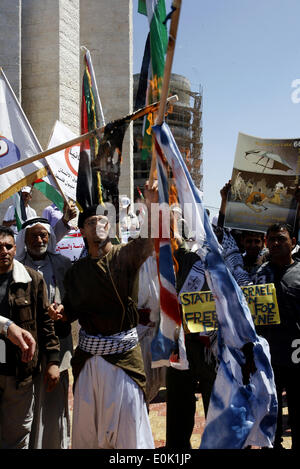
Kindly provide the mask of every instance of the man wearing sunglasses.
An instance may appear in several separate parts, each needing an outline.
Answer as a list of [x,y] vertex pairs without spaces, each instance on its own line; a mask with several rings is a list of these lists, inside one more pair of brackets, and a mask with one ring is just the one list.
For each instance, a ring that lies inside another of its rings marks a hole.
[[[138,271],[140,267],[153,251],[153,240],[149,238],[137,238],[125,244],[113,245],[110,236],[111,221],[105,213],[100,214],[97,206],[91,206],[79,215],[78,225],[87,244],[89,255],[76,262],[65,276],[65,296],[61,305],[50,305],[49,314],[53,319],[71,322],[78,319],[80,324],[79,344],[72,359],[72,365],[74,380],[74,399],[72,441],[72,449],[154,449],[154,444],[145,400],[146,382],[142,355],[137,333],[138,315],[136,303]],[[149,214],[151,204],[158,201],[157,184],[145,189],[146,203]]]

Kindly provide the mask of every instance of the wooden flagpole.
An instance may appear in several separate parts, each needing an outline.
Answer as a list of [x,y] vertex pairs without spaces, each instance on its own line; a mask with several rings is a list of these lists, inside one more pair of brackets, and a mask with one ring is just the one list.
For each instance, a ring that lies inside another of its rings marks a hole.
[[69,201],[62,190],[62,189],[60,185],[51,168],[48,164],[47,167],[58,188],[61,195],[65,203],[70,207]]
[[[169,34],[167,51],[164,72],[162,88],[160,98],[160,102],[157,115],[155,122],[156,125],[161,125],[163,122],[165,117],[166,107],[168,99],[169,84],[170,80],[172,67],[175,48],[181,5],[181,0],[174,0],[172,5],[175,9],[172,14],[170,27]],[[156,152],[152,151],[152,156],[150,172],[149,179],[149,187],[151,187],[153,183],[153,177],[156,165]]]
[[169,88],[169,85],[172,67],[176,41],[180,12],[181,4],[181,0],[174,0],[172,5],[175,9],[172,14],[169,34],[167,52],[165,64],[163,81],[161,94],[160,97],[160,103],[157,116],[156,123],[157,125],[161,125],[164,120],[166,106]]
[[[46,150],[35,155],[3,168],[0,168],[0,175],[4,174],[8,172],[31,163],[35,161],[40,160],[50,155],[65,149],[73,146],[95,136],[101,137],[105,130],[106,125],[105,127],[98,128],[66,142]],[[140,109],[117,120],[110,123],[111,124],[128,120],[133,121],[145,115],[158,109],[160,105],[160,100],[158,102],[151,104]],[[174,95],[167,99],[168,103],[171,103],[178,100],[178,96]]]

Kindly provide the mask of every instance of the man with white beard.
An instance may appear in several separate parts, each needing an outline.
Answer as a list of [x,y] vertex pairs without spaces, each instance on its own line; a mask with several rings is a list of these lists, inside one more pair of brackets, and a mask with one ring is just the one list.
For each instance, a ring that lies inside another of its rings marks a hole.
[[[34,417],[30,439],[30,448],[39,449],[67,449],[70,441],[70,420],[68,404],[68,397],[69,381],[68,370],[73,351],[72,336],[70,332],[70,326],[66,325],[62,328],[59,323],[55,323],[55,331],[60,343],[60,380],[53,393],[47,393],[41,372],[34,379],[35,399]],[[17,251],[16,258],[21,262],[42,274],[47,286],[49,303],[60,303],[64,292],[63,282],[65,273],[72,265],[71,261],[65,256],[56,253],[56,238],[53,230],[48,220],[43,218],[36,218],[25,221],[16,239]],[[45,365],[42,361],[42,370]]]

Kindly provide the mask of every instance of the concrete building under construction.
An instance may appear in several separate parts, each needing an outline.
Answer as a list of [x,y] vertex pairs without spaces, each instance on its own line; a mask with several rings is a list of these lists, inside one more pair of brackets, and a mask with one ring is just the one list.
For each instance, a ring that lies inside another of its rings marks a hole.
[[[170,85],[170,95],[178,95],[178,100],[171,108],[166,118],[166,120],[173,134],[179,149],[184,158],[193,180],[197,187],[202,190],[203,181],[202,150],[203,143],[202,134],[202,90],[196,91],[192,91],[190,82],[186,77],[176,74],[171,74]],[[134,136],[134,188],[142,187],[149,176],[151,163],[151,159],[142,159],[142,150],[143,118],[134,122],[133,130]],[[134,78],[134,99],[135,99],[140,75],[135,73]]]

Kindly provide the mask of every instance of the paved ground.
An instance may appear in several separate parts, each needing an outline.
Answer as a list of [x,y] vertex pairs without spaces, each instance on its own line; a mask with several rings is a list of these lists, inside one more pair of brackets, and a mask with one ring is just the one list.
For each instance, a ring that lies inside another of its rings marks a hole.
[[[156,448],[161,447],[165,445],[166,415],[165,391],[162,389],[156,399],[150,405],[150,411],[149,415]],[[205,423],[204,412],[201,395],[197,395],[198,400],[196,404],[196,412],[194,430],[191,439],[191,443],[192,449],[198,449],[201,441],[201,436],[203,432]],[[283,444],[284,448],[290,449],[291,446],[290,429],[288,425],[287,412],[286,404],[284,404],[284,429]]]
[[[155,443],[155,448],[159,448],[165,446],[166,422],[166,412],[165,389],[161,389],[158,395],[152,403],[150,404],[149,415],[151,426]],[[194,429],[191,440],[192,449],[198,449],[200,444],[205,422],[204,417],[204,412],[201,395],[197,395],[198,400],[196,404],[196,412]],[[290,429],[288,425],[286,404],[284,398],[284,429],[285,427],[283,446],[288,449],[291,447]],[[71,387],[70,385],[69,396],[69,402],[71,413],[72,415],[73,403],[73,396]]]
[[[165,389],[161,389],[160,393],[150,405],[150,410],[149,415],[150,421],[155,443],[156,448],[165,446],[166,422],[166,410],[165,393]],[[193,449],[199,448],[202,433],[204,429],[204,411],[202,402],[201,395],[197,395],[195,423],[193,434],[191,440],[191,444]]]

